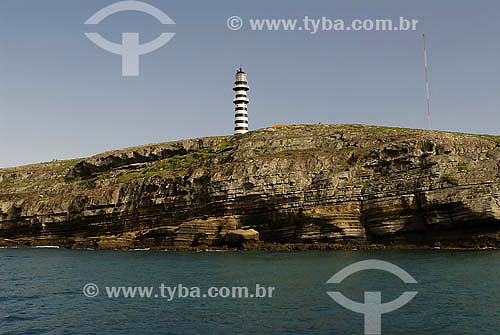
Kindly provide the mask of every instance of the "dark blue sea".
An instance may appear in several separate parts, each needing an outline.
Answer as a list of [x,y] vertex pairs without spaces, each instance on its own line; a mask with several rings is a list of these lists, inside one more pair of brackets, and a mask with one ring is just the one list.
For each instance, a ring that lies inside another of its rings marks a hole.
[[[347,309],[335,302],[326,292],[338,291],[350,299],[364,304],[364,291],[380,291],[383,303],[392,301],[406,291],[417,291],[415,298],[399,309],[382,315],[381,334],[500,334],[500,251],[446,251],[442,250],[412,251],[258,252],[217,252],[195,253],[140,251],[84,251],[52,249],[0,249],[0,334],[242,334],[364,334],[364,315]],[[366,270],[351,274],[339,284],[327,284],[328,279],[346,266],[360,261],[373,259],[387,261],[403,269],[419,283],[407,284],[393,274],[379,270]],[[262,287],[275,287],[272,296],[256,297],[202,297],[212,287],[219,288],[248,287],[252,293],[258,283]],[[150,297],[109,297],[106,287],[151,287],[155,290]],[[190,289],[194,296],[161,296],[159,286]],[[95,286],[89,291],[84,296],[83,289],[90,283]]]

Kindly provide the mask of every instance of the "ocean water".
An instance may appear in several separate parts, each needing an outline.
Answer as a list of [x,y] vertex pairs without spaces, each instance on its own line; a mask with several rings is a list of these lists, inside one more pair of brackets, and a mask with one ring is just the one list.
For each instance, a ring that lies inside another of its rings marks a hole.
[[[418,291],[416,297],[398,310],[382,315],[382,334],[500,334],[500,251],[446,251],[442,250],[412,251],[260,252],[227,252],[193,253],[141,251],[92,251],[29,249],[1,249],[0,254],[0,334],[364,334],[364,315],[345,309],[327,295],[326,291],[340,291],[350,299],[364,303],[364,291],[381,291],[383,303],[397,298],[405,291]],[[199,288],[202,293],[213,287],[247,286],[252,293],[256,284],[266,287],[275,287],[271,297],[251,298],[214,297],[158,297],[159,287],[162,283],[167,287]],[[351,275],[338,284],[326,284],[329,278],[347,265],[369,259],[388,261],[404,269],[417,280],[418,284],[406,284],[392,274],[378,270],[366,270]],[[106,289],[113,286],[153,287],[157,297],[108,297]],[[89,282],[99,286],[99,295],[87,298],[81,289]]]

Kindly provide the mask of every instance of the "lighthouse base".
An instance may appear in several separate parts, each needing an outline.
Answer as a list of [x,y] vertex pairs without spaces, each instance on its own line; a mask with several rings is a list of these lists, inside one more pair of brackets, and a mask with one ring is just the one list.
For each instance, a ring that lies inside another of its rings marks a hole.
[[248,132],[247,128],[246,130],[236,130],[235,129],[234,134],[244,134]]

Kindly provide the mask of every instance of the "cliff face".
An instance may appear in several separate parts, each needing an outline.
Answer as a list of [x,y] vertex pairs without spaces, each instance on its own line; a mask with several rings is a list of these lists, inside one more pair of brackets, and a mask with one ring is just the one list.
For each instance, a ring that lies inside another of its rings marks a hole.
[[55,245],[71,248],[141,248],[164,249],[240,247],[255,248],[326,248],[403,246],[434,247],[500,247],[500,141],[498,137],[355,125],[299,125],[264,129],[239,136],[204,138],[144,146],[115,151],[80,160],[60,161],[0,170],[0,245],[9,246]]

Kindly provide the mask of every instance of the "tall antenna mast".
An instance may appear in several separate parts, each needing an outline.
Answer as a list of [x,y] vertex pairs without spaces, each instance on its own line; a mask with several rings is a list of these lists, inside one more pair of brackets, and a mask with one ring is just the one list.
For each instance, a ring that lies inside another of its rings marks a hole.
[[427,117],[428,129],[431,130],[432,128],[431,122],[430,107],[430,89],[428,73],[428,63],[427,52],[426,39],[425,34],[423,34],[424,50],[424,59],[425,71],[426,91],[426,99]]

